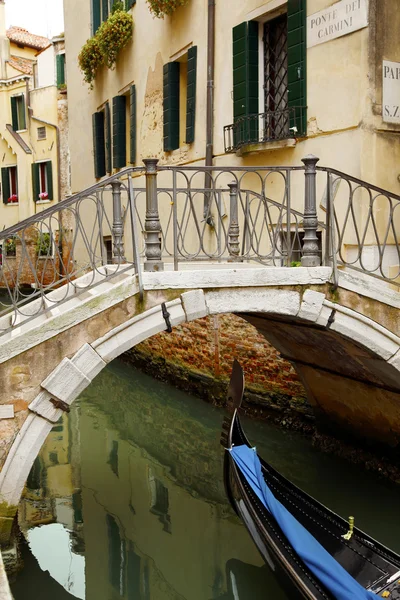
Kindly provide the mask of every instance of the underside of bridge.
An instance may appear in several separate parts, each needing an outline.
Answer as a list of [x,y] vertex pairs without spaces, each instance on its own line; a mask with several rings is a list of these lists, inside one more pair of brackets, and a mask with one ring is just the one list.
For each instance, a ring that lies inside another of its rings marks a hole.
[[319,427],[337,436],[343,434],[354,437],[364,444],[384,447],[386,451],[390,448],[396,455],[400,449],[400,380],[399,371],[392,365],[364,346],[330,329],[296,319],[283,318],[278,315],[246,314],[239,315],[255,326],[282,355],[293,364],[306,389],[309,401],[313,408]]

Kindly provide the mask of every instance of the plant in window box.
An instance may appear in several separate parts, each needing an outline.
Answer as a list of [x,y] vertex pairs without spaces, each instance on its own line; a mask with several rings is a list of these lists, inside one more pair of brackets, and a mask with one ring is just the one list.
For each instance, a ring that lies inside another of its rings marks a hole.
[[133,17],[122,9],[116,9],[109,17],[106,21],[102,23],[96,35],[101,53],[105,64],[108,68],[113,68],[117,60],[118,53],[123,49],[132,38],[133,30]]
[[15,194],[11,195],[8,199],[8,203],[16,203],[18,202],[18,198],[17,194]]
[[46,232],[39,234],[36,243],[36,252],[37,256],[52,256],[51,247],[51,237],[50,233]]
[[6,256],[16,256],[16,241],[15,237],[11,237],[6,239],[5,244],[5,252]]
[[150,11],[155,17],[160,18],[164,18],[165,15],[169,15],[173,13],[178,7],[183,6],[187,4],[189,0],[147,0],[149,7]]
[[38,198],[39,196],[39,200],[44,201],[42,200],[47,200],[48,198],[48,193],[46,192],[40,192]]
[[91,89],[93,88],[93,82],[100,66],[104,64],[104,59],[99,44],[97,35],[87,41],[82,48],[80,53],[78,56],[78,61],[80,69],[84,76],[84,81],[88,83]]

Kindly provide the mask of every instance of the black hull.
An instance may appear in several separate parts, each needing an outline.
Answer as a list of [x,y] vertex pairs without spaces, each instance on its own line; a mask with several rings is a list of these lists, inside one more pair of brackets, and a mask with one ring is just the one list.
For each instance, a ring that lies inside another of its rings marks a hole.
[[[349,529],[348,522],[331,511],[291,483],[260,458],[264,477],[275,496],[322,545],[363,587],[380,595],[385,590],[391,592],[389,598],[400,598],[400,556],[385,547],[355,527],[351,540],[347,541],[342,537]],[[229,450],[233,445],[250,445],[242,429],[238,415],[236,410],[230,422],[225,424],[225,444],[224,477],[226,492],[233,509],[242,520],[266,563],[273,569],[281,584],[291,598],[306,598],[311,600],[334,599],[331,593],[325,589],[299,558],[282,532],[275,520],[258,499],[231,457]],[[396,575],[395,581],[389,581]]]

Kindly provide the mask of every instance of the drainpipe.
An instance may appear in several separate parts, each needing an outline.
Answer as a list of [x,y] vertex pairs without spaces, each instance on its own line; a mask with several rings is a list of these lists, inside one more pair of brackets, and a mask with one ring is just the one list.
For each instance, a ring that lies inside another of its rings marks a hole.
[[[206,143],[205,166],[210,168],[213,163],[213,123],[214,101],[214,90],[215,36],[215,0],[208,0],[208,20],[207,43],[207,89],[206,112]],[[206,193],[204,201],[204,217],[207,218],[207,222],[210,226],[212,222],[211,216],[208,214],[211,197],[211,193]],[[212,186],[212,180],[211,173],[205,172],[205,188],[209,190]]]

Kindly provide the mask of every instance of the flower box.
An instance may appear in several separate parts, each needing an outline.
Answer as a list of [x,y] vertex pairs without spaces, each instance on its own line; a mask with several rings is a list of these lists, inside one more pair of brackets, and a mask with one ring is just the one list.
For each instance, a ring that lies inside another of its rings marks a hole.
[[18,203],[18,196],[15,194],[11,195],[8,199],[8,203]]
[[48,193],[46,192],[41,192],[43,193],[39,193],[39,200],[47,200],[48,198]]

